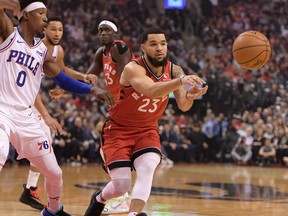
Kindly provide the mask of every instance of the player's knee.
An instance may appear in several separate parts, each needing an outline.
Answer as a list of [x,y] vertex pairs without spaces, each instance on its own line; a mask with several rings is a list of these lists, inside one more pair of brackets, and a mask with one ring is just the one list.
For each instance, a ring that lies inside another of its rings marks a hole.
[[137,175],[142,174],[146,175],[147,174],[152,172],[153,174],[155,170],[156,169],[160,162],[160,155],[159,155],[155,153],[147,153],[145,154],[144,154],[135,159],[134,164],[135,170],[137,171]]
[[117,197],[124,195],[129,189],[131,185],[131,179],[129,178],[125,178],[127,179],[118,179],[112,180],[113,188],[114,186],[114,195]]
[[50,172],[47,172],[45,176],[46,176],[46,180],[51,184],[53,185],[57,185],[61,183],[62,181],[62,171],[60,167],[56,168],[53,168],[55,169],[48,171]]

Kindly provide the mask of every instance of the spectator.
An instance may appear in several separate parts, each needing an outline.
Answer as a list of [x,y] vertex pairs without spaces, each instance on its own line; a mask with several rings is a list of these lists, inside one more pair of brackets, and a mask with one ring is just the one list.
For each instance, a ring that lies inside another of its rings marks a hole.
[[266,138],[264,142],[264,146],[261,147],[259,151],[260,162],[259,166],[269,166],[274,163],[275,163],[276,159],[276,151],[274,147],[272,145],[271,139],[267,138]]
[[232,158],[237,165],[247,165],[252,156],[252,152],[249,146],[246,145],[246,138],[244,137],[240,137],[238,141],[232,150],[231,154]]

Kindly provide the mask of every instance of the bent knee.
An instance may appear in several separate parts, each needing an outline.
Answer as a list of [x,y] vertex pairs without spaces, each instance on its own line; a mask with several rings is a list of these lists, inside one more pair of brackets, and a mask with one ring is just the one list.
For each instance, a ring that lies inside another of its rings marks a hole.
[[127,179],[129,178],[125,179],[116,179],[112,181],[113,186],[114,188],[114,192],[116,196],[121,196],[125,194],[129,189],[131,185],[131,179]]
[[50,184],[54,184],[56,185],[60,183],[61,181],[62,183],[62,175],[63,175],[62,171],[60,167],[56,168],[58,169],[55,168],[49,172],[45,175]]

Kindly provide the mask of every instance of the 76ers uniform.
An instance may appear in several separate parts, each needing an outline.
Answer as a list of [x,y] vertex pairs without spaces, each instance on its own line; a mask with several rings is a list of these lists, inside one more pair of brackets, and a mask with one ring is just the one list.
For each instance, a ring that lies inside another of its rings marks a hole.
[[[114,97],[115,101],[117,99],[119,92],[120,84],[120,78],[117,66],[117,62],[115,62],[112,58],[112,48],[109,50],[107,54],[104,54],[108,51],[104,48],[106,47],[103,47],[103,53],[102,57],[103,71],[105,77],[105,81],[110,94]],[[117,43],[125,44],[127,46],[124,41],[120,40],[114,40],[114,41],[111,47],[112,47]],[[134,57],[134,56],[132,52],[130,50],[132,57],[133,59]]]
[[[161,154],[161,149],[158,131],[158,121],[163,114],[168,103],[168,94],[160,98],[152,99],[138,92],[130,86],[130,87],[120,85],[120,93],[115,107],[110,108],[109,114],[112,119],[105,123],[102,142],[102,147],[105,158],[105,165],[110,169],[118,167],[124,167],[131,166],[131,162],[137,157],[147,152],[155,152]],[[146,75],[150,77],[155,82],[167,81],[172,79],[172,64],[169,60],[165,65],[163,74],[158,77],[150,70],[143,57],[142,56],[133,60],[146,69]]]
[[[33,106],[32,105],[32,110],[34,115],[35,115],[36,120],[39,122],[41,127],[45,133],[48,138],[50,143],[52,143],[52,136],[51,131],[49,127],[45,122],[42,116],[37,109]],[[55,61],[57,60],[59,47],[57,46],[59,45],[55,45],[53,50],[52,55]]]
[[1,69],[0,78],[0,127],[4,129],[9,136],[9,140],[14,146],[19,154],[18,158],[40,156],[48,153],[52,151],[51,146],[45,134],[36,120],[31,108],[39,91],[43,75],[43,64],[47,51],[46,47],[41,40],[35,41],[34,47],[30,47],[21,36],[17,28],[14,28],[14,32],[0,45],[0,65]]

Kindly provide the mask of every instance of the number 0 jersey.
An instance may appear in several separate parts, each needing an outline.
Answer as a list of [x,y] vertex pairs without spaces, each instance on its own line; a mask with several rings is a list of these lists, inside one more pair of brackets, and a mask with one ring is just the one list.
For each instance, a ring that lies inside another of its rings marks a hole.
[[[160,98],[152,99],[138,92],[130,86],[126,86],[120,85],[120,91],[115,107],[110,108],[109,114],[112,120],[121,125],[125,126],[142,128],[143,127],[157,127],[159,118],[160,119],[164,112],[168,102],[168,94]],[[151,78],[155,82],[162,82],[168,81],[172,79],[172,63],[168,60],[164,68],[164,72],[158,77],[151,71],[145,60],[143,56],[142,56],[132,60],[141,66],[146,69],[146,75]]]
[[27,108],[32,105],[33,105],[37,94],[38,94],[41,83],[41,80],[43,76],[43,65],[44,61],[47,51],[46,47],[40,39],[32,48],[27,44],[20,34],[17,28],[14,28],[14,32],[0,45],[0,65],[1,69],[0,76],[0,103],[8,104],[13,106],[17,108]]

